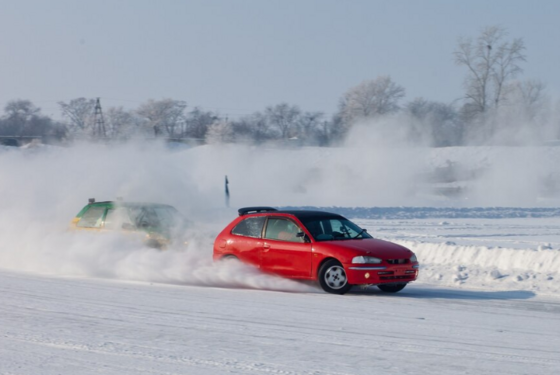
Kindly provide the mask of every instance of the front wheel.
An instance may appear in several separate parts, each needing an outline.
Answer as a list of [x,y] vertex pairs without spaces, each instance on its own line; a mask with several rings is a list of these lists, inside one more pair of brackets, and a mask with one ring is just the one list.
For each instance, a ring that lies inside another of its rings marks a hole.
[[377,285],[377,286],[381,291],[389,293],[395,293],[400,291],[405,288],[406,284],[406,283],[402,284],[385,284]]
[[318,277],[319,275],[319,282],[323,290],[329,293],[343,295],[351,289],[352,285],[348,283],[346,273],[342,265],[336,259],[331,259],[326,262],[320,267]]

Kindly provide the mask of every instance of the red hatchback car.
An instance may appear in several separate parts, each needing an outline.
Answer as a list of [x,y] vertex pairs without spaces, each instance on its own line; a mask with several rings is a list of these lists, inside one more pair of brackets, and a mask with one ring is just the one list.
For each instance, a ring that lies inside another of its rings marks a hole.
[[295,210],[280,211],[270,207],[249,207],[239,209],[239,217],[229,224],[217,237],[214,244],[213,257],[215,261],[232,258],[254,266],[264,271],[295,279],[316,280],[327,293],[344,294],[354,285],[375,285],[384,292],[397,292],[403,289],[407,283],[417,279],[419,264],[414,253],[405,247],[392,243],[372,238],[366,231],[342,216],[328,212]]

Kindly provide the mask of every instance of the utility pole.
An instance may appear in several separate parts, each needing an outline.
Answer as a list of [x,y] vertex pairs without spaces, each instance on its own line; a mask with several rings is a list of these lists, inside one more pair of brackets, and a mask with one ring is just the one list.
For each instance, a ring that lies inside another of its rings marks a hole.
[[93,134],[94,138],[101,139],[105,139],[106,137],[106,131],[104,119],[100,102],[100,98],[97,98],[94,113],[94,129]]

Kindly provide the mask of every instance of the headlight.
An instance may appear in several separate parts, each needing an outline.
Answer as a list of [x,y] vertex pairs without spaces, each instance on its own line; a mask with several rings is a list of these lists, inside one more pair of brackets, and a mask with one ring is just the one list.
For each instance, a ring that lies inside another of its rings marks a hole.
[[415,254],[413,254],[410,259],[410,262],[413,263],[417,262],[417,258]]
[[357,256],[352,259],[352,263],[355,264],[378,264],[382,262],[382,260],[378,258],[374,257],[364,256]]

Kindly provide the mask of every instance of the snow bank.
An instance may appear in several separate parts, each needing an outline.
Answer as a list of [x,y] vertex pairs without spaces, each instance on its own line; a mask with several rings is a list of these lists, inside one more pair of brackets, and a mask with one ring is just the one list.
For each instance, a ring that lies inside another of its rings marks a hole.
[[556,294],[560,292],[560,249],[553,249],[547,246],[543,246],[538,249],[527,249],[493,248],[482,246],[458,246],[452,243],[437,243],[406,241],[394,241],[414,251],[418,256],[421,266],[419,281],[432,284],[455,286],[461,285],[466,287],[499,290],[526,290],[548,294]]

